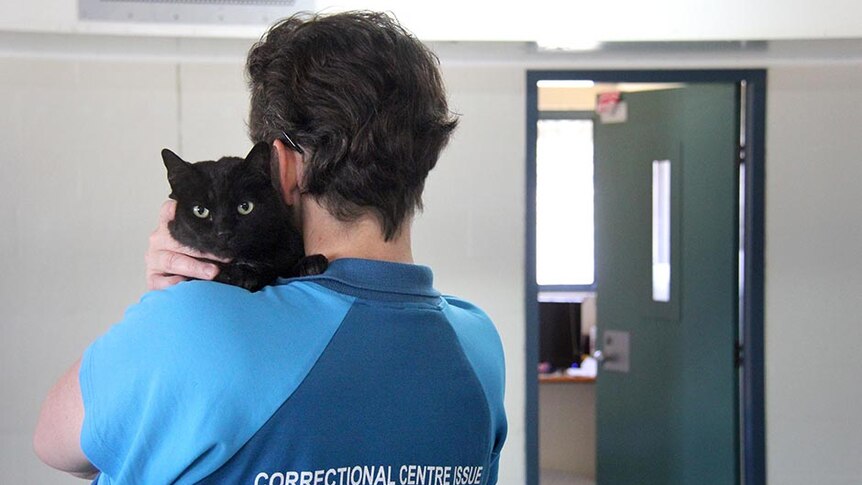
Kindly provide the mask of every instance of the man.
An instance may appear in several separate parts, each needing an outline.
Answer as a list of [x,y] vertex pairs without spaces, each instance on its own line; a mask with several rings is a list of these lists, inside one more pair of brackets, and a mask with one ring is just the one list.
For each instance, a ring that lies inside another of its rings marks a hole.
[[424,182],[456,124],[449,114],[435,56],[385,14],[355,12],[328,16],[294,16],[274,26],[250,52],[247,66],[251,90],[250,134],[253,141],[269,142],[281,192],[302,230],[307,254],[324,254],[332,263],[323,275],[286,280],[255,293],[207,281],[180,282],[188,278],[210,279],[215,268],[169,238],[165,226],[175,206],[167,204],[148,253],[148,280],[152,291],[129,309],[121,322],[92,344],[47,396],[34,438],[36,453],[48,464],[81,477],[96,477],[99,483],[245,483],[257,485],[496,484],[499,455],[507,431],[503,402],[504,368],[501,343],[492,323],[482,311],[461,299],[441,296],[433,287],[431,269],[413,264],[410,235],[413,212],[420,207]]

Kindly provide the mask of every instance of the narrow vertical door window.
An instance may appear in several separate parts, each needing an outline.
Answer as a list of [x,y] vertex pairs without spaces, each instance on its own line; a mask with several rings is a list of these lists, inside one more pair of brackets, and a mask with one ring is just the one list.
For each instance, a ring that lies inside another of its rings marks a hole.
[[670,302],[671,273],[671,160],[657,160],[652,162],[652,297],[655,302]]

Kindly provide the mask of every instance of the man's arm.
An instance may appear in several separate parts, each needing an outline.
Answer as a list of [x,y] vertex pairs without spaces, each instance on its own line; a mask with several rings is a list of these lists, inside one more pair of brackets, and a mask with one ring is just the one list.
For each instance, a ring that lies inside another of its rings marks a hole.
[[33,442],[34,449],[39,458],[50,466],[69,473],[80,478],[93,478],[98,474],[98,470],[90,462],[81,449],[80,440],[84,414],[83,402],[78,378],[80,363],[79,358],[50,390],[43,404],[34,435]]
[[[33,440],[34,449],[39,458],[48,465],[81,478],[92,478],[99,473],[83,453],[80,442],[84,411],[78,377],[80,365],[80,358],[58,381],[49,392],[43,404]],[[171,237],[167,225],[175,217],[176,201],[168,200],[161,208],[158,227],[151,234],[146,255],[148,289],[161,289],[191,278],[200,279],[211,279],[218,273],[218,266],[200,259],[228,262],[230,259],[224,259],[183,246]]]

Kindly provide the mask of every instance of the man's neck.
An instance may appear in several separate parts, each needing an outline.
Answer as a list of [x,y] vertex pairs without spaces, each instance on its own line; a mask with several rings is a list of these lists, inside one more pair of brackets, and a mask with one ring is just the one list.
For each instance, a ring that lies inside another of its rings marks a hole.
[[302,213],[303,221],[303,231],[305,250],[307,255],[324,254],[330,261],[343,258],[357,258],[406,263],[413,263],[411,240],[410,221],[406,221],[401,230],[391,241],[385,241],[378,221],[373,215],[366,215],[353,222],[342,222],[333,217],[324,209],[314,202],[304,201]]

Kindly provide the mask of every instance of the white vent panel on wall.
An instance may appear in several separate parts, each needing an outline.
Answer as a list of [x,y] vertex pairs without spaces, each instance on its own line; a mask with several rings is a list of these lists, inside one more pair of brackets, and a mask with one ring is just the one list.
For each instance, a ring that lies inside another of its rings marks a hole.
[[89,21],[103,21],[137,23],[154,23],[228,25],[232,24],[267,25],[278,19],[286,17],[300,11],[315,12],[315,0],[79,0],[79,19]]

